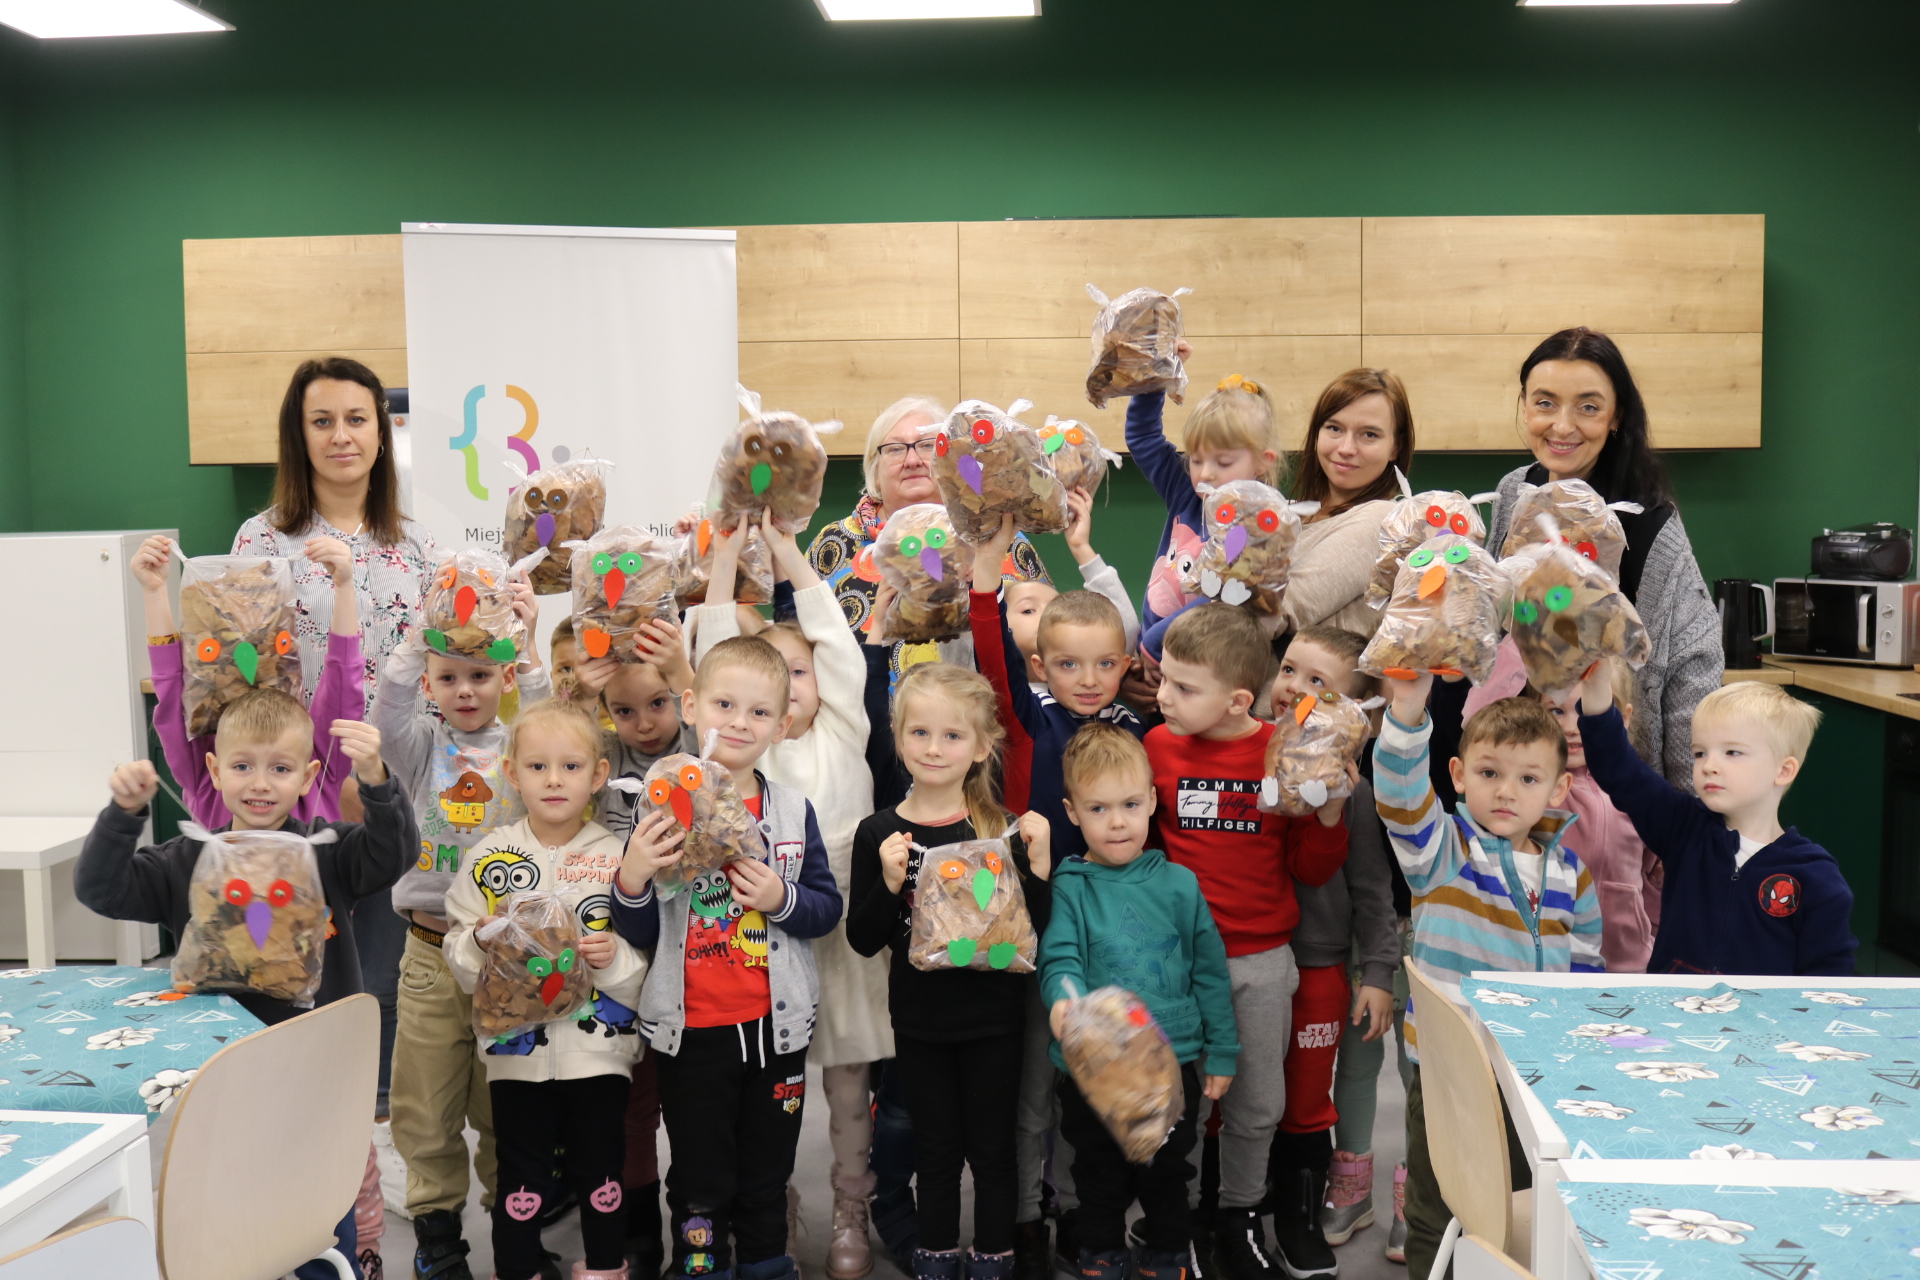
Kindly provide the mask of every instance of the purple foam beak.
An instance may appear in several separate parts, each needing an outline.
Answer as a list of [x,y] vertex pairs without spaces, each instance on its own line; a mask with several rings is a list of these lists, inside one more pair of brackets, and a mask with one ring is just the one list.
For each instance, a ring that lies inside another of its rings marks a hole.
[[272,927],[272,910],[268,903],[256,899],[247,906],[245,914],[245,922],[250,936],[254,942],[257,949],[262,949]]
[[982,492],[982,469],[977,459],[969,455],[961,457],[957,464],[957,470],[961,477],[977,495]]
[[938,550],[933,548],[924,548],[920,554],[920,559],[924,569],[937,582],[944,580],[944,562]]
[[1226,532],[1223,541],[1223,548],[1227,564],[1232,564],[1243,551],[1247,541],[1247,534],[1244,526],[1236,524]]
[[555,520],[552,514],[547,512],[543,512],[536,517],[536,533],[539,546],[545,546],[549,544],[555,533]]

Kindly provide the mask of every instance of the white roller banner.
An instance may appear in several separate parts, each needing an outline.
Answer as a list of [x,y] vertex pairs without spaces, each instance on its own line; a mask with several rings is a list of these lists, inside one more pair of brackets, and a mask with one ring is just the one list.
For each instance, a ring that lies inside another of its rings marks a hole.
[[[594,455],[616,463],[608,482],[607,524],[639,524],[660,532],[706,495],[720,439],[738,423],[735,234],[731,231],[627,229],[404,223],[403,234],[410,404],[411,515],[429,527],[444,550],[467,544],[500,546],[508,497],[518,482],[504,460],[516,454],[529,472],[574,457]],[[541,642],[568,605],[558,596],[543,598]]]

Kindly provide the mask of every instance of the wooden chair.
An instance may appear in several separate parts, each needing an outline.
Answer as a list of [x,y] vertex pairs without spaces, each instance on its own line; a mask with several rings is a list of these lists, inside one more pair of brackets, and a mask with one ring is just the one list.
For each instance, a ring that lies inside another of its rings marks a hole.
[[1484,1238],[1508,1258],[1531,1259],[1532,1191],[1513,1192],[1504,1112],[1497,1080],[1471,1016],[1411,959],[1406,966],[1417,1025],[1419,1063],[1429,1152],[1442,1197],[1453,1214],[1429,1280],[1444,1280],[1455,1242],[1462,1230]]
[[0,1280],[72,1280],[76,1277],[112,1277],[116,1280],[158,1280],[153,1236],[143,1224],[129,1217],[100,1219],[65,1231],[0,1260]]
[[1454,1280],[1537,1280],[1534,1273],[1505,1254],[1483,1237],[1471,1233],[1460,1236],[1453,1255]]
[[375,998],[361,994],[330,1004],[233,1042],[206,1062],[174,1106],[158,1191],[158,1251],[162,1273],[171,1280],[273,1280],[314,1259],[328,1259],[343,1280],[353,1273],[334,1246],[334,1229],[356,1199],[365,1170],[377,1084],[379,1011]]

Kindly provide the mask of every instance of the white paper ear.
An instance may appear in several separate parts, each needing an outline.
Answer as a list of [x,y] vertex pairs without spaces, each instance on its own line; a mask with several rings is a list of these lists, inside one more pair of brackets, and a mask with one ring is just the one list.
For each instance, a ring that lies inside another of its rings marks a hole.
[[1641,504],[1627,501],[1621,501],[1607,504],[1607,510],[1632,514],[1640,514],[1644,512],[1644,508]]
[[1222,582],[1218,575],[1212,569],[1202,570],[1201,579],[1201,584],[1202,593],[1211,598],[1219,598],[1222,588]]
[[813,429],[817,435],[836,435],[844,429],[844,423],[836,419],[812,424]]
[[525,573],[529,574],[549,557],[552,552],[546,547],[542,546],[529,555],[513,563],[510,567],[510,576]]
[[1409,480],[1401,469],[1396,464],[1393,468],[1395,477],[1403,498],[1410,500],[1414,495]]
[[645,789],[642,780],[627,776],[608,779],[605,785],[609,788],[617,790],[629,795],[639,795]]
[[1033,407],[1032,402],[1024,397],[1013,401],[1005,411],[1005,416],[1013,418]]
[[522,484],[529,478],[529,474],[523,461],[517,453],[510,452],[500,461]]
[[1244,604],[1251,598],[1251,590],[1244,581],[1233,579],[1222,583],[1219,594],[1221,601],[1227,604],[1237,606]]
[[1298,792],[1302,799],[1316,808],[1326,803],[1328,796],[1326,784],[1318,779],[1312,779],[1300,784]]
[[1085,287],[1088,295],[1096,304],[1103,308],[1109,305],[1109,298],[1092,283],[1088,283]]
[[748,389],[742,384],[736,383],[736,394],[738,402],[747,415],[754,418],[761,416],[761,398],[759,394]]
[[1296,516],[1303,517],[1317,513],[1322,505],[1317,501],[1300,501],[1290,503],[1290,508]]
[[1262,779],[1260,794],[1262,803],[1269,808],[1277,807],[1279,800],[1279,785],[1276,778],[1270,776]]
[[309,843],[313,845],[332,843],[339,839],[339,832],[335,828],[327,827],[306,837]]

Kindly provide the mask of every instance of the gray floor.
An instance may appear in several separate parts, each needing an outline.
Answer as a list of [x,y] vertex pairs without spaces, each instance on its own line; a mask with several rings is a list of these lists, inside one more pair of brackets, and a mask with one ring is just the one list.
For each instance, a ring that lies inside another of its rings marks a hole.
[[[1351,1280],[1405,1280],[1406,1268],[1387,1261],[1382,1253],[1391,1213],[1392,1172],[1404,1152],[1404,1094],[1390,1048],[1380,1077],[1378,1114],[1375,1127],[1375,1201],[1378,1223],[1357,1233],[1337,1251],[1341,1275]],[[825,1255],[830,1240],[831,1194],[828,1179],[831,1155],[817,1068],[809,1071],[809,1090],[794,1180],[801,1194],[803,1231],[790,1245],[807,1280],[825,1280]],[[400,1280],[409,1275],[414,1244],[410,1222],[390,1211],[381,1251],[390,1280]],[[479,1189],[476,1182],[465,1216],[466,1235],[473,1248],[468,1262],[477,1280],[489,1280],[492,1264],[488,1218],[478,1209]],[[577,1218],[570,1218],[546,1232],[546,1246],[566,1259],[563,1276],[582,1254]],[[902,1280],[902,1273],[885,1257],[876,1240],[874,1280]],[[658,1139],[662,1169],[670,1162],[664,1130]],[[971,1222],[970,1198],[963,1190],[963,1224]]]

